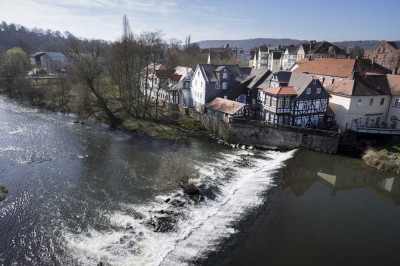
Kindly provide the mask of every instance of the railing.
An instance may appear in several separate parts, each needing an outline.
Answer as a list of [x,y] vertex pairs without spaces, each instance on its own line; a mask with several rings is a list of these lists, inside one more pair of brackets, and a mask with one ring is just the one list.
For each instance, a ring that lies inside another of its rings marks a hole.
[[384,127],[370,127],[366,126],[366,127],[359,125],[355,122],[353,121],[351,129],[352,130],[358,133],[378,134],[395,135],[400,135],[400,131],[399,129],[395,129]]

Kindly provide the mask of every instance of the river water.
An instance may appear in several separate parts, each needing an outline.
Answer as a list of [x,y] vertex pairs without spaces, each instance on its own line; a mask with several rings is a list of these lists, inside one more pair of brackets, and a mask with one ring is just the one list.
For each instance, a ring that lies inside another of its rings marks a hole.
[[[398,178],[366,167],[358,160],[304,151],[247,151],[220,146],[212,139],[195,139],[184,142],[174,142],[150,139],[139,135],[110,130],[104,125],[73,124],[73,117],[22,106],[1,95],[0,100],[0,180],[9,190],[6,200],[0,202],[0,265],[95,265],[100,261],[107,265],[185,265],[189,264],[228,265],[264,265],[267,261],[271,265],[291,265],[300,261],[318,265],[323,255],[349,258],[351,253],[362,254],[360,244],[368,254],[375,247],[384,249],[376,258],[393,258],[400,239],[400,218],[398,208],[400,188]],[[196,162],[194,168],[201,174],[195,181],[207,191],[205,200],[199,203],[189,201],[182,207],[174,207],[164,200],[175,198],[181,191],[165,189],[155,177],[163,155],[172,153],[184,154]],[[165,232],[156,232],[148,222],[150,218],[158,215],[160,210],[171,210],[179,214],[172,230]],[[252,166],[243,167],[236,163],[246,157]]]

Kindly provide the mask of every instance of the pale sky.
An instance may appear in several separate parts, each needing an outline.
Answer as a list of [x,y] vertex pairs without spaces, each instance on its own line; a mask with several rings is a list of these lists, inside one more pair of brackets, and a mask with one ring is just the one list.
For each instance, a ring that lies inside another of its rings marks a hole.
[[231,0],[167,0],[161,1],[149,0],[10,0],[0,0],[0,21],[18,24],[31,28],[35,27],[63,32],[68,31],[78,37],[103,39],[113,41],[120,37],[122,32],[122,18],[125,13],[128,17],[132,29],[136,34],[145,31],[162,31],[166,40],[174,38],[184,41],[186,36],[190,34],[192,42],[204,40],[226,40],[256,38],[262,37],[269,38],[288,38],[306,40],[323,40],[332,41],[355,40],[400,40],[400,30],[398,16],[400,9],[400,0],[336,0],[332,1],[320,0],[249,0],[245,1]]

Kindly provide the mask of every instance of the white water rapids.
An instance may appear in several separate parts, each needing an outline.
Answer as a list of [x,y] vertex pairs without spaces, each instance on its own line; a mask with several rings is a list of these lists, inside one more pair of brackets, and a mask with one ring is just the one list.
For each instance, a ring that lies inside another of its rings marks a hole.
[[[199,258],[205,257],[209,251],[218,250],[220,243],[225,239],[235,234],[234,224],[242,219],[248,211],[262,204],[265,200],[265,192],[273,186],[273,174],[280,168],[284,166],[284,161],[292,157],[295,151],[284,152],[266,151],[257,151],[255,155],[246,151],[237,150],[229,154],[221,154],[220,159],[211,164],[198,165],[201,176],[199,183],[217,186],[220,191],[215,199],[207,199],[199,204],[187,204],[179,210],[183,213],[176,225],[176,230],[172,232],[156,232],[146,223],[152,211],[167,209],[170,205],[163,201],[168,197],[173,197],[176,191],[170,195],[163,195],[155,198],[152,203],[140,205],[122,205],[121,210],[106,214],[112,225],[108,230],[96,230],[92,228],[79,234],[66,231],[63,233],[66,251],[72,255],[74,262],[83,265],[94,265],[101,261],[105,265],[186,265]],[[243,155],[247,155],[251,163],[251,167],[240,167],[236,163]]]

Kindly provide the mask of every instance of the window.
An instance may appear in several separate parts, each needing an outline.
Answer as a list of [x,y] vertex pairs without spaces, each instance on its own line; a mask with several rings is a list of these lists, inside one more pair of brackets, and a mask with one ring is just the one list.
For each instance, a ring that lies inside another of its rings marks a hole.
[[317,88],[316,91],[317,94],[320,94],[321,92],[321,88]]
[[197,80],[195,80],[195,86],[197,86]]
[[380,105],[383,105],[385,101],[385,98],[381,98]]
[[397,98],[395,101],[394,106],[399,107],[400,107],[400,98]]
[[333,84],[334,80],[332,76],[331,78],[330,76],[328,84],[331,85],[329,84]]
[[217,82],[215,84],[215,89],[220,89],[220,84],[221,83]]
[[278,108],[282,108],[283,107],[284,99],[280,97],[279,99],[278,97]]
[[362,101],[362,99],[358,99],[357,102],[357,107],[361,107]]
[[308,105],[308,101],[304,101],[303,106],[303,110],[307,110],[309,106]]
[[222,89],[227,89],[227,82],[223,82],[222,85]]
[[228,75],[228,73],[227,72],[223,72],[223,77],[222,75],[223,79],[227,79]]
[[276,98],[272,98],[271,105],[273,107],[277,106],[276,105]]
[[285,108],[289,108],[290,106],[290,98],[288,97],[286,97],[285,102]]
[[382,66],[385,66],[385,60],[382,61]]
[[201,88],[203,88],[203,82],[200,83]]
[[198,76],[200,76],[200,71],[198,71]]
[[307,88],[306,93],[307,94],[311,94],[311,88]]
[[375,98],[370,98],[369,103],[369,105],[373,105],[374,99]]

